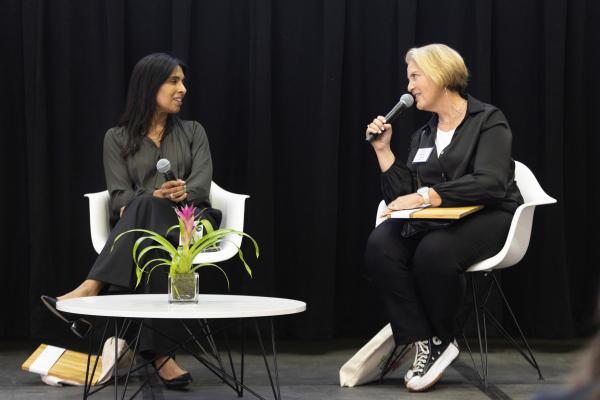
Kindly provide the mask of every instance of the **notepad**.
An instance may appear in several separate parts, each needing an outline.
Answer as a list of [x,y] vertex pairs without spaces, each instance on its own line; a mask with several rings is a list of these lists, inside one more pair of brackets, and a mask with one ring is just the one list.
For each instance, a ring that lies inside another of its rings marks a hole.
[[392,212],[390,216],[391,218],[412,219],[459,219],[476,212],[484,208],[481,204],[476,206],[454,207],[435,207],[401,210]]

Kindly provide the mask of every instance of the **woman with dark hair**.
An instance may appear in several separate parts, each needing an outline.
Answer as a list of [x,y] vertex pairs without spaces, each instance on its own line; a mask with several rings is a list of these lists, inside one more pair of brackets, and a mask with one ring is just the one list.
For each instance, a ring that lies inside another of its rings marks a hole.
[[[212,164],[207,136],[203,128],[198,122],[181,120],[175,116],[180,110],[186,91],[184,84],[186,66],[179,60],[165,53],[155,53],[142,58],[133,69],[128,91],[126,108],[118,125],[108,130],[105,136],[103,160],[107,186],[110,196],[110,217],[113,228],[105,246],[93,265],[86,280],[74,290],[56,299],[45,296],[41,299],[50,309],[54,308],[57,300],[97,295],[103,292],[132,292],[135,285],[135,270],[131,250],[137,236],[133,234],[123,236],[111,251],[115,236],[132,228],[142,228],[165,233],[169,227],[177,224],[177,218],[173,208],[185,200],[208,212],[204,215],[217,227],[220,222],[220,211],[209,208],[209,194],[212,177]],[[142,354],[154,360],[155,368],[165,363],[157,373],[168,388],[185,386],[191,382],[191,376],[177,365],[174,359],[166,357],[170,344],[147,330],[139,345]],[[166,292],[166,280],[161,276],[153,276],[141,290],[150,293]],[[156,162],[162,158],[169,159],[174,176],[182,178],[168,181],[156,170]],[[177,232],[173,231],[169,238],[175,244],[178,240]]]

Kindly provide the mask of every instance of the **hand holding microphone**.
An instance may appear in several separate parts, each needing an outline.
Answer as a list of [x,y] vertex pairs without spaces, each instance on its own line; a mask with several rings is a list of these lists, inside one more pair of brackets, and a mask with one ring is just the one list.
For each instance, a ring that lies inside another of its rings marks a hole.
[[405,93],[407,94],[402,95],[399,101],[385,117],[379,116],[373,120],[373,122],[368,125],[366,131],[366,141],[371,143],[375,140],[383,141],[384,144],[389,144],[392,130],[391,125],[394,119],[406,109],[411,107],[414,103],[414,99],[411,94]]
[[155,190],[153,194],[155,197],[166,198],[176,203],[179,203],[187,198],[187,193],[185,181],[176,178],[171,168],[170,161],[166,159],[159,159],[156,165],[157,171],[163,174],[165,179],[165,183],[163,183],[159,189]]

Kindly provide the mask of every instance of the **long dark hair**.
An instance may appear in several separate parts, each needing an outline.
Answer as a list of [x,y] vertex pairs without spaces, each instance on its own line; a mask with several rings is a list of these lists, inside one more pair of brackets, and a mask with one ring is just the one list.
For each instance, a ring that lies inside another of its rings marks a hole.
[[[181,67],[185,73],[187,68],[182,61],[166,53],[154,53],[144,57],[135,65],[130,79],[125,110],[118,124],[126,128],[128,138],[127,143],[121,154],[124,159],[136,153],[149,129],[157,108],[156,99],[159,88],[169,77],[177,66]],[[163,136],[168,134],[173,125],[173,116],[168,114]]]

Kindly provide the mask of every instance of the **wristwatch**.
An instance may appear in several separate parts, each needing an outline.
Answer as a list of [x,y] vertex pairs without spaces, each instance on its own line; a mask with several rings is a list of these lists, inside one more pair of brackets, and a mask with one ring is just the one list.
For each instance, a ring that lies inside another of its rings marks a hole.
[[421,187],[417,190],[417,194],[418,194],[423,197],[424,203],[424,205],[430,205],[429,192],[429,187],[423,186],[425,187]]

